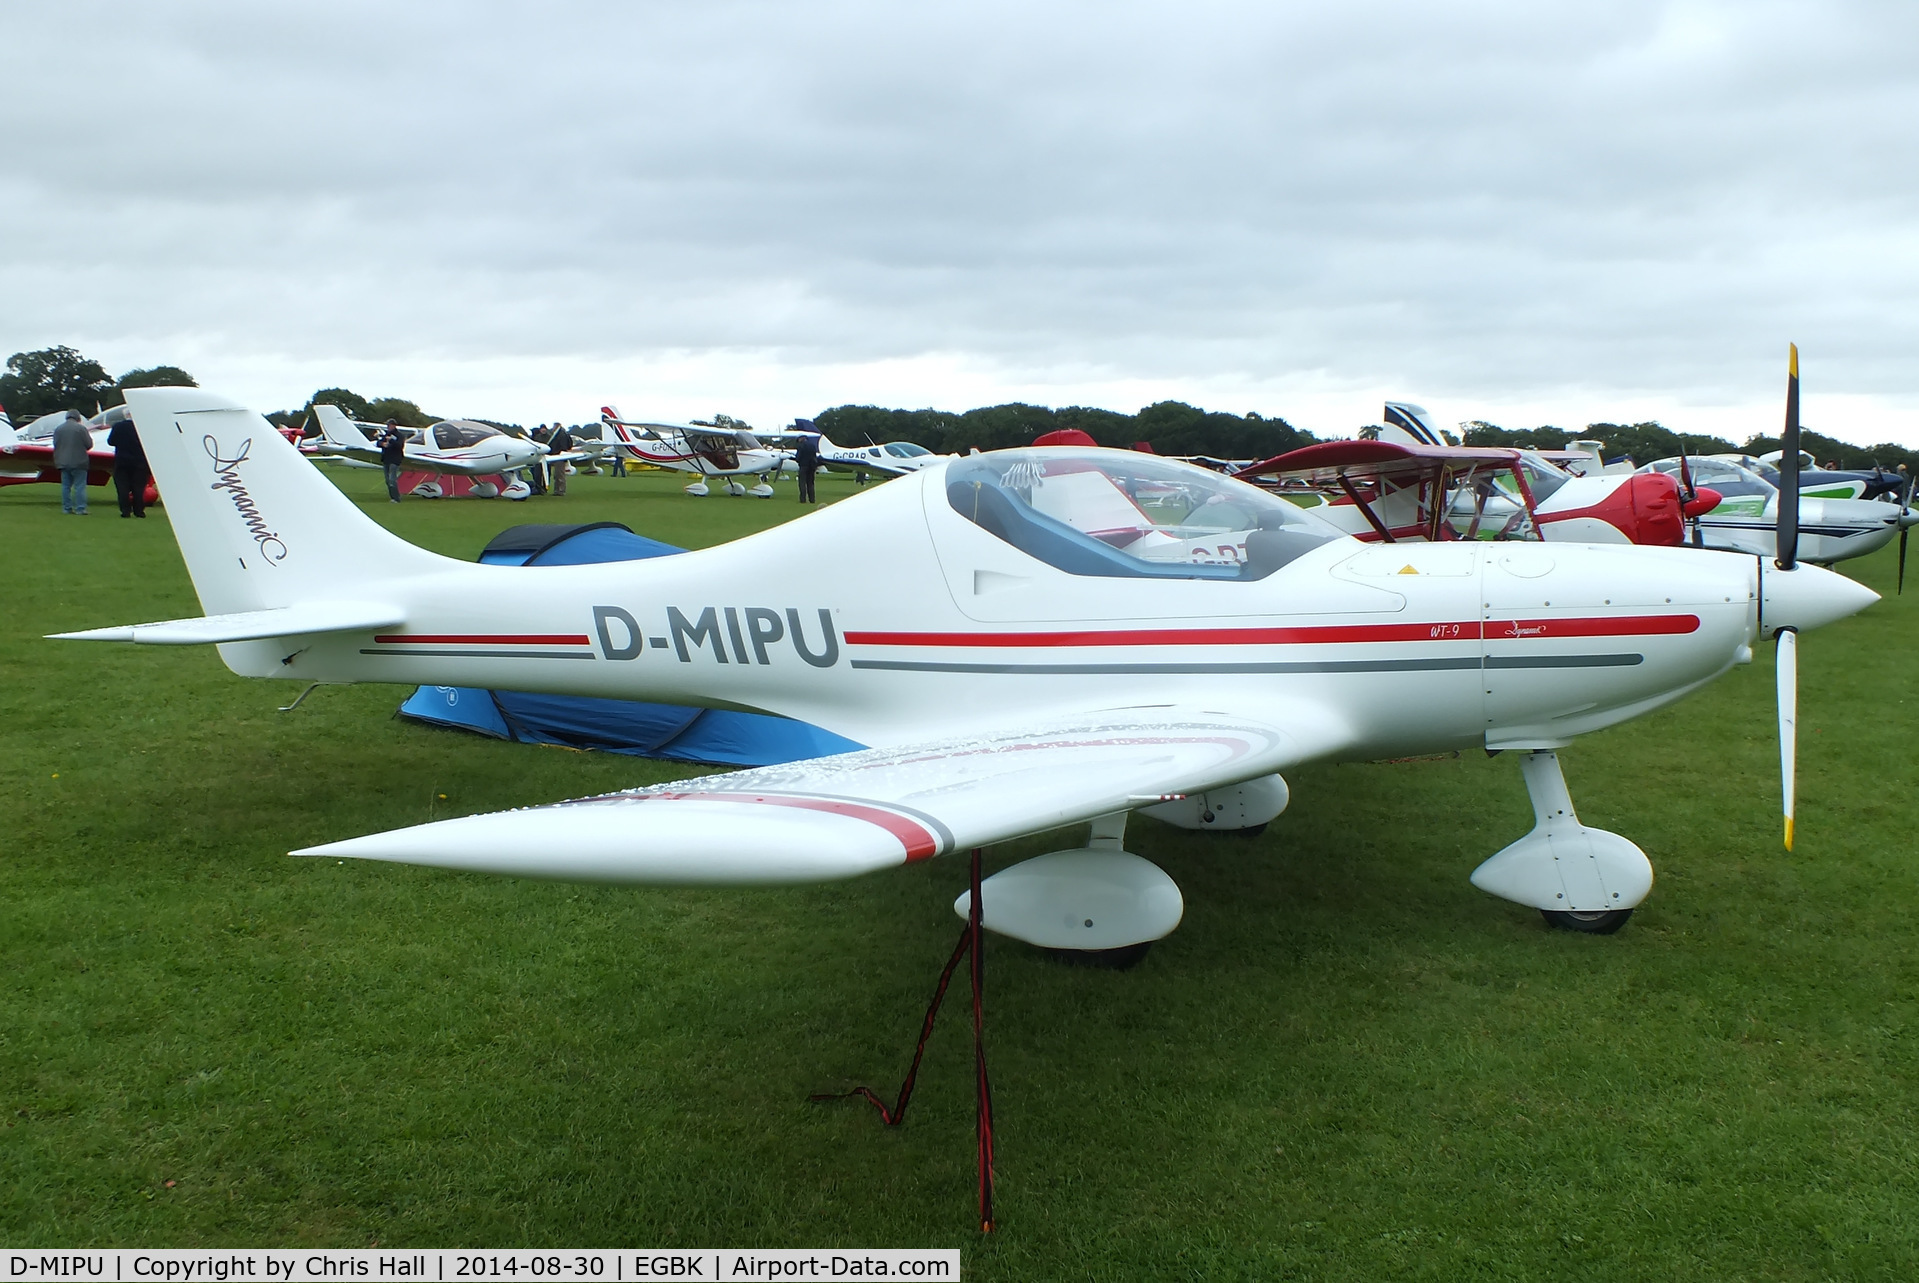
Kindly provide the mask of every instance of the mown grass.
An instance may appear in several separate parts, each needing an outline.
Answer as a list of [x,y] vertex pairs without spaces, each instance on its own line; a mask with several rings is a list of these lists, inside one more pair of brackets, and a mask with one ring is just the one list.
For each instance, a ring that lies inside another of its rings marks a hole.
[[[1291,809],[1260,840],[1208,839],[1140,821],[1129,843],[1165,866],[1186,892],[1186,922],[1130,974],[1063,968],[1008,940],[990,943],[989,1034],[999,1119],[1001,1232],[973,1233],[970,1050],[958,1011],[936,1034],[908,1124],[889,1132],[865,1106],[810,1106],[807,1092],[864,1081],[892,1090],[954,929],[959,860],[813,889],[733,893],[589,888],[285,857],[290,847],[444,816],[558,799],[687,773],[664,764],[503,744],[395,720],[396,687],[329,689],[281,715],[294,687],[231,678],[211,651],[43,642],[46,631],[198,613],[165,519],[62,518],[53,486],[0,491],[0,527],[13,551],[0,649],[0,851],[0,1240],[16,1244],[955,1245],[981,1278],[1905,1278],[1919,1265],[1919,969],[1914,963],[1912,602],[1895,598],[1803,642],[1800,849],[1779,850],[1770,656],[1666,712],[1582,742],[1564,756],[1582,817],[1637,839],[1660,871],[1655,894],[1616,938],[1547,932],[1536,914],[1474,892],[1465,874],[1531,822],[1515,762],[1481,757],[1299,770]],[[416,542],[464,557],[513,521],[619,519],[652,536],[698,546],[793,516],[793,501],[686,500],[669,478],[578,479],[568,500],[384,504],[375,474],[344,474],[369,513]],[[1060,844],[1040,837],[990,852],[994,868]],[[1850,569],[1889,593],[1889,552]]]

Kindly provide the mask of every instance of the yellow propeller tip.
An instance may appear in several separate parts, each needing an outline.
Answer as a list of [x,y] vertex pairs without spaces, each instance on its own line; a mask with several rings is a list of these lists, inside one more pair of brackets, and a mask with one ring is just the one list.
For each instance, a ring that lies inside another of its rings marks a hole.
[[1798,353],[1796,345],[1789,343],[1789,370],[1790,376],[1796,379],[1799,375]]
[[1792,817],[1786,817],[1784,821],[1784,841],[1785,849],[1789,851],[1793,849],[1794,821]]

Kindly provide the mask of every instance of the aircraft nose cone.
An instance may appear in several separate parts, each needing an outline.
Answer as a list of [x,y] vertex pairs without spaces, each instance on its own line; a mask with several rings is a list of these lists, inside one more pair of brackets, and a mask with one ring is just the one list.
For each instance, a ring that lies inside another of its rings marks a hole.
[[1878,593],[1840,574],[1808,564],[1800,564],[1790,571],[1784,571],[1762,558],[1761,615],[1765,632],[1769,635],[1781,628],[1813,629],[1852,615],[1880,599]]

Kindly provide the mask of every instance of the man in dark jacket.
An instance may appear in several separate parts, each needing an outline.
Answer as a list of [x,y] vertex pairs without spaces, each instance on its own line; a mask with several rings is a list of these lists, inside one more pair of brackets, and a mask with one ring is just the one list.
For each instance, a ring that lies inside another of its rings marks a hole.
[[816,504],[815,485],[816,474],[820,463],[818,434],[804,433],[800,437],[795,449],[795,462],[798,468],[798,486],[800,503]]
[[61,475],[61,497],[63,514],[88,515],[87,488],[91,435],[77,411],[69,411],[64,421],[55,428],[52,438],[53,460]]
[[[572,452],[575,443],[571,431],[557,422],[547,444],[548,455],[556,455]],[[562,461],[549,464],[548,468],[551,481],[551,493],[556,497],[563,497],[566,493],[566,483],[570,465]]]
[[[536,460],[525,467],[525,473],[531,494],[542,495],[547,492],[547,472],[545,464]],[[530,439],[544,448],[549,438],[549,431],[547,425],[542,423],[528,433]]]
[[109,434],[108,443],[114,450],[114,482],[122,518],[135,517],[143,519],[145,515],[145,489],[150,477],[148,465],[133,419],[129,417],[116,424]]
[[390,417],[379,440],[381,460],[390,502],[400,503],[399,480],[405,461],[405,447],[407,436],[396,420]]

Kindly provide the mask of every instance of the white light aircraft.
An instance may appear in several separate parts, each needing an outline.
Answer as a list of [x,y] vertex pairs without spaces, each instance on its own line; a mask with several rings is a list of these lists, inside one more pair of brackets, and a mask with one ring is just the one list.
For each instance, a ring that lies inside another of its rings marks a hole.
[[[499,567],[444,559],[390,535],[322,479],[256,414],[197,388],[127,392],[206,616],[62,635],[161,644],[215,643],[232,672],[318,683],[375,681],[555,692],[755,710],[800,718],[872,747],[843,755],[339,840],[295,854],[363,858],[530,877],[632,884],[770,884],[851,877],[1081,822],[1092,826],[1084,844],[1017,864],[985,881],[979,899],[984,926],[1042,947],[1089,952],[1140,950],[1179,924],[1183,899],[1165,872],[1123,848],[1132,811],[1196,831],[1259,829],[1287,806],[1285,772],[1307,761],[1367,760],[1473,747],[1519,753],[1537,825],[1474,870],[1473,884],[1582,932],[1614,931],[1651,890],[1653,867],[1632,841],[1578,821],[1555,754],[1575,739],[1671,703],[1750,657],[1758,640],[1777,637],[1787,845],[1792,836],[1797,631],[1837,621],[1877,599],[1853,580],[1798,562],[1783,529],[1778,558],[1626,545],[1359,542],[1257,487],[1154,456],[1092,448],[1015,449],[957,459],[733,544],[646,561],[561,567]],[[840,574],[848,548],[862,549],[864,574]],[[1796,354],[1788,423],[1797,422]]]
[[[1726,456],[1698,458],[1675,457],[1650,463],[1639,470],[1641,476],[1662,474],[1678,480],[1682,490],[1693,487],[1714,492],[1718,500],[1688,520],[1696,530],[1698,546],[1763,556],[1774,555],[1783,492],[1758,472]],[[1797,534],[1799,553],[1808,561],[1825,565],[1875,552],[1918,521],[1919,514],[1908,506],[1875,499],[1818,496],[1798,487]]]
[[[503,481],[507,474],[535,463],[576,456],[548,456],[540,443],[510,435],[490,425],[467,420],[449,420],[424,428],[405,428],[405,469],[410,472],[490,479],[471,488],[475,497],[524,499],[529,491],[523,481]],[[357,423],[332,404],[319,403],[313,409],[322,435],[306,446],[315,457],[344,459],[377,467],[382,457],[377,440],[385,425]],[[424,497],[438,497],[441,489],[429,480],[411,491]]]
[[789,450],[800,436],[813,436],[817,441],[821,467],[844,472],[870,472],[885,477],[900,476],[952,460],[954,456],[937,454],[913,442],[899,441],[856,447],[844,447],[835,443],[808,420],[798,420],[792,428],[773,436],[772,442]]
[[[654,424],[625,420],[614,406],[603,406],[600,420],[615,442],[637,461],[666,469],[692,473],[697,479],[683,488],[687,494],[702,498],[710,493],[707,479],[724,478],[726,493],[735,496],[772,497],[770,478],[779,476],[783,460],[781,452],[766,448],[750,430],[693,425]],[[751,476],[758,480],[750,489],[738,478]]]

